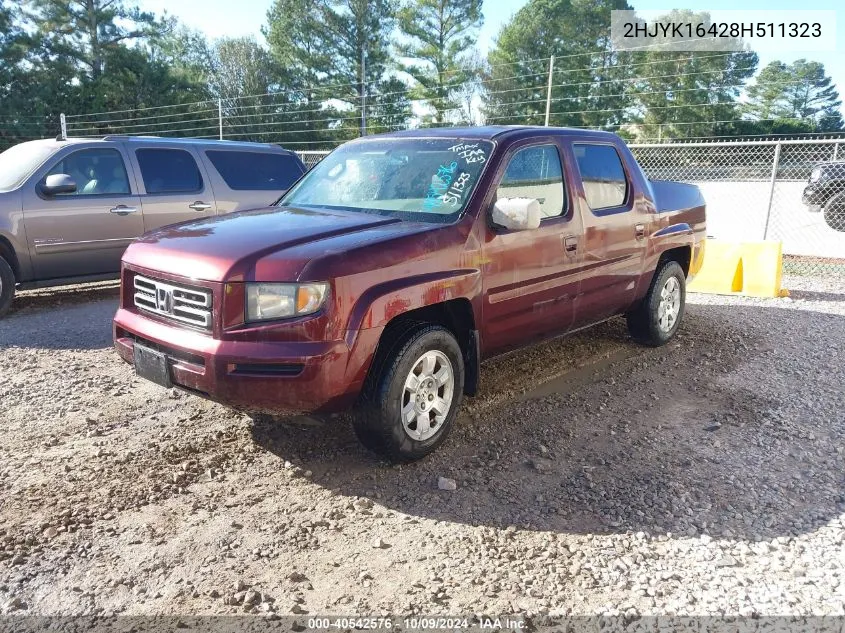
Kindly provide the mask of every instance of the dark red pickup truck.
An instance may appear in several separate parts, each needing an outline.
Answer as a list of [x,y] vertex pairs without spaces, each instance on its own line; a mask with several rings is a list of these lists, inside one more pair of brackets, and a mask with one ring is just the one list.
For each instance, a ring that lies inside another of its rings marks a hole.
[[646,344],[662,345],[675,335],[684,312],[686,280],[701,267],[705,235],[705,204],[693,185],[647,181],[625,144],[612,133],[521,126],[416,130],[363,138],[343,145],[310,171],[273,207],[179,224],[146,235],[129,247],[123,259],[121,304],[113,323],[117,352],[143,376],[165,386],[176,386],[242,410],[259,413],[338,411],[353,407],[356,433],[365,445],[397,461],[415,460],[434,450],[448,435],[463,395],[476,393],[481,360],[537,340],[577,330],[617,315],[626,315],[631,335]]

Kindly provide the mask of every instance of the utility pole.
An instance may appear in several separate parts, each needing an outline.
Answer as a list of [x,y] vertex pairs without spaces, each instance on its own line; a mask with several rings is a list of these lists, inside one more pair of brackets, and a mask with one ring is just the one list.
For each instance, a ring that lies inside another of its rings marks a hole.
[[67,128],[66,117],[65,113],[60,113],[60,132],[61,140],[67,140]]
[[547,94],[545,116],[545,126],[548,127],[550,120],[550,108],[553,80],[554,58],[554,54],[550,58],[548,78]]
[[222,98],[218,98],[218,108],[219,130],[219,140],[223,140],[224,136],[223,135],[223,127],[222,104]]
[[777,142],[775,146],[775,150],[769,188],[767,211],[763,234],[763,240],[767,240],[772,208],[773,199],[776,185],[779,163],[781,152],[781,143]]
[[361,132],[361,136],[367,135],[366,104],[366,70],[365,49],[362,48],[361,55]]

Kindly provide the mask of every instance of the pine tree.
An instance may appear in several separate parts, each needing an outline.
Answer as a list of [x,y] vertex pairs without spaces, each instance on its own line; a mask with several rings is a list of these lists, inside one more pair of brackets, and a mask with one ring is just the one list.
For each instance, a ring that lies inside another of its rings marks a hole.
[[550,57],[555,55],[550,121],[552,125],[607,127],[618,125],[627,106],[624,87],[625,67],[611,45],[608,29],[612,9],[630,9],[625,0],[531,0],[502,28],[488,57],[489,73],[485,81],[487,96],[484,109],[488,122],[507,124],[542,124],[544,120]]
[[748,103],[745,110],[756,118],[765,120],[777,118],[799,122],[807,122],[820,127],[820,131],[829,131],[841,129],[841,100],[832,79],[826,75],[823,64],[799,58],[791,65],[775,60],[762,69],[755,81],[748,89]]
[[456,97],[462,86],[473,79],[468,62],[469,55],[474,46],[477,31],[483,23],[482,0],[413,0],[398,13],[399,28],[408,41],[398,46],[399,54],[411,61],[402,65],[402,69],[414,78],[417,83],[413,92],[415,97],[426,100],[433,113],[431,123],[442,124],[447,118],[459,119],[460,115],[448,117],[461,111]]

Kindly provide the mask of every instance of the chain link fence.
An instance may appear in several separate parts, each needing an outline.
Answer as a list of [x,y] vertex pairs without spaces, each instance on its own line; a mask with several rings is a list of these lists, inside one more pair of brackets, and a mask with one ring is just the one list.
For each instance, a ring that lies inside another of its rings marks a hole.
[[309,170],[322,160],[330,152],[328,151],[317,150],[313,151],[305,151],[297,150],[296,153],[300,158]]
[[[785,273],[797,274],[845,276],[845,207],[839,213],[830,205],[825,209],[812,210],[802,202],[802,194],[813,168],[818,164],[845,159],[845,140],[787,140],[781,141],[683,142],[657,144],[633,144],[629,146],[648,177],[657,180],[672,180],[697,184],[708,205],[708,236],[731,241],[779,240],[783,242]],[[298,152],[308,168],[312,167],[328,153],[324,151]]]
[[802,202],[802,195],[815,165],[845,158],[845,142],[833,140],[786,140],[649,144],[631,144],[630,148],[649,178],[684,181],[698,185],[707,203],[709,237],[733,241],[780,240],[783,244],[786,273],[845,276],[845,221],[835,213],[810,208]]

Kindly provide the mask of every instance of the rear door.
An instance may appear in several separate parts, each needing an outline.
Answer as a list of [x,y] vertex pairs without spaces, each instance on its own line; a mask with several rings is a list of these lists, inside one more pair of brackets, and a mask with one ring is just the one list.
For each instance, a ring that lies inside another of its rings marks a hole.
[[571,327],[574,317],[574,301],[578,291],[577,267],[580,257],[578,243],[581,232],[580,216],[573,208],[563,174],[560,148],[554,139],[532,140],[528,143],[517,144],[505,158],[493,200],[501,198],[534,198],[539,201],[543,218],[537,230],[511,231],[498,227],[489,227],[483,248],[484,322],[482,333],[485,349],[494,352],[503,351],[549,334],[563,333]]
[[148,146],[133,146],[131,158],[138,174],[145,231],[187,220],[215,215],[217,211],[213,189],[196,152],[191,145],[163,146],[157,144]]
[[581,246],[584,269],[579,295],[575,308],[577,325],[581,326],[596,322],[614,315],[630,306],[634,299],[638,281],[642,273],[646,239],[646,220],[643,214],[635,211],[632,179],[620,154],[612,143],[573,140],[565,145],[570,160],[579,175],[575,184],[584,224],[584,235]]
[[[113,273],[119,272],[121,256],[128,244],[142,234],[144,229],[139,196],[133,186],[123,144],[100,144],[95,146],[82,147],[71,145],[61,150],[24,185],[22,201],[26,233],[32,262],[38,280]],[[68,174],[78,186],[75,193],[45,196],[40,188],[48,175]]]
[[215,146],[207,149],[199,147],[199,152],[206,164],[206,169],[212,179],[217,203],[218,213],[226,213],[239,210],[269,206],[279,199],[305,171],[304,166],[295,154],[270,149],[263,151],[253,148],[222,148]]

